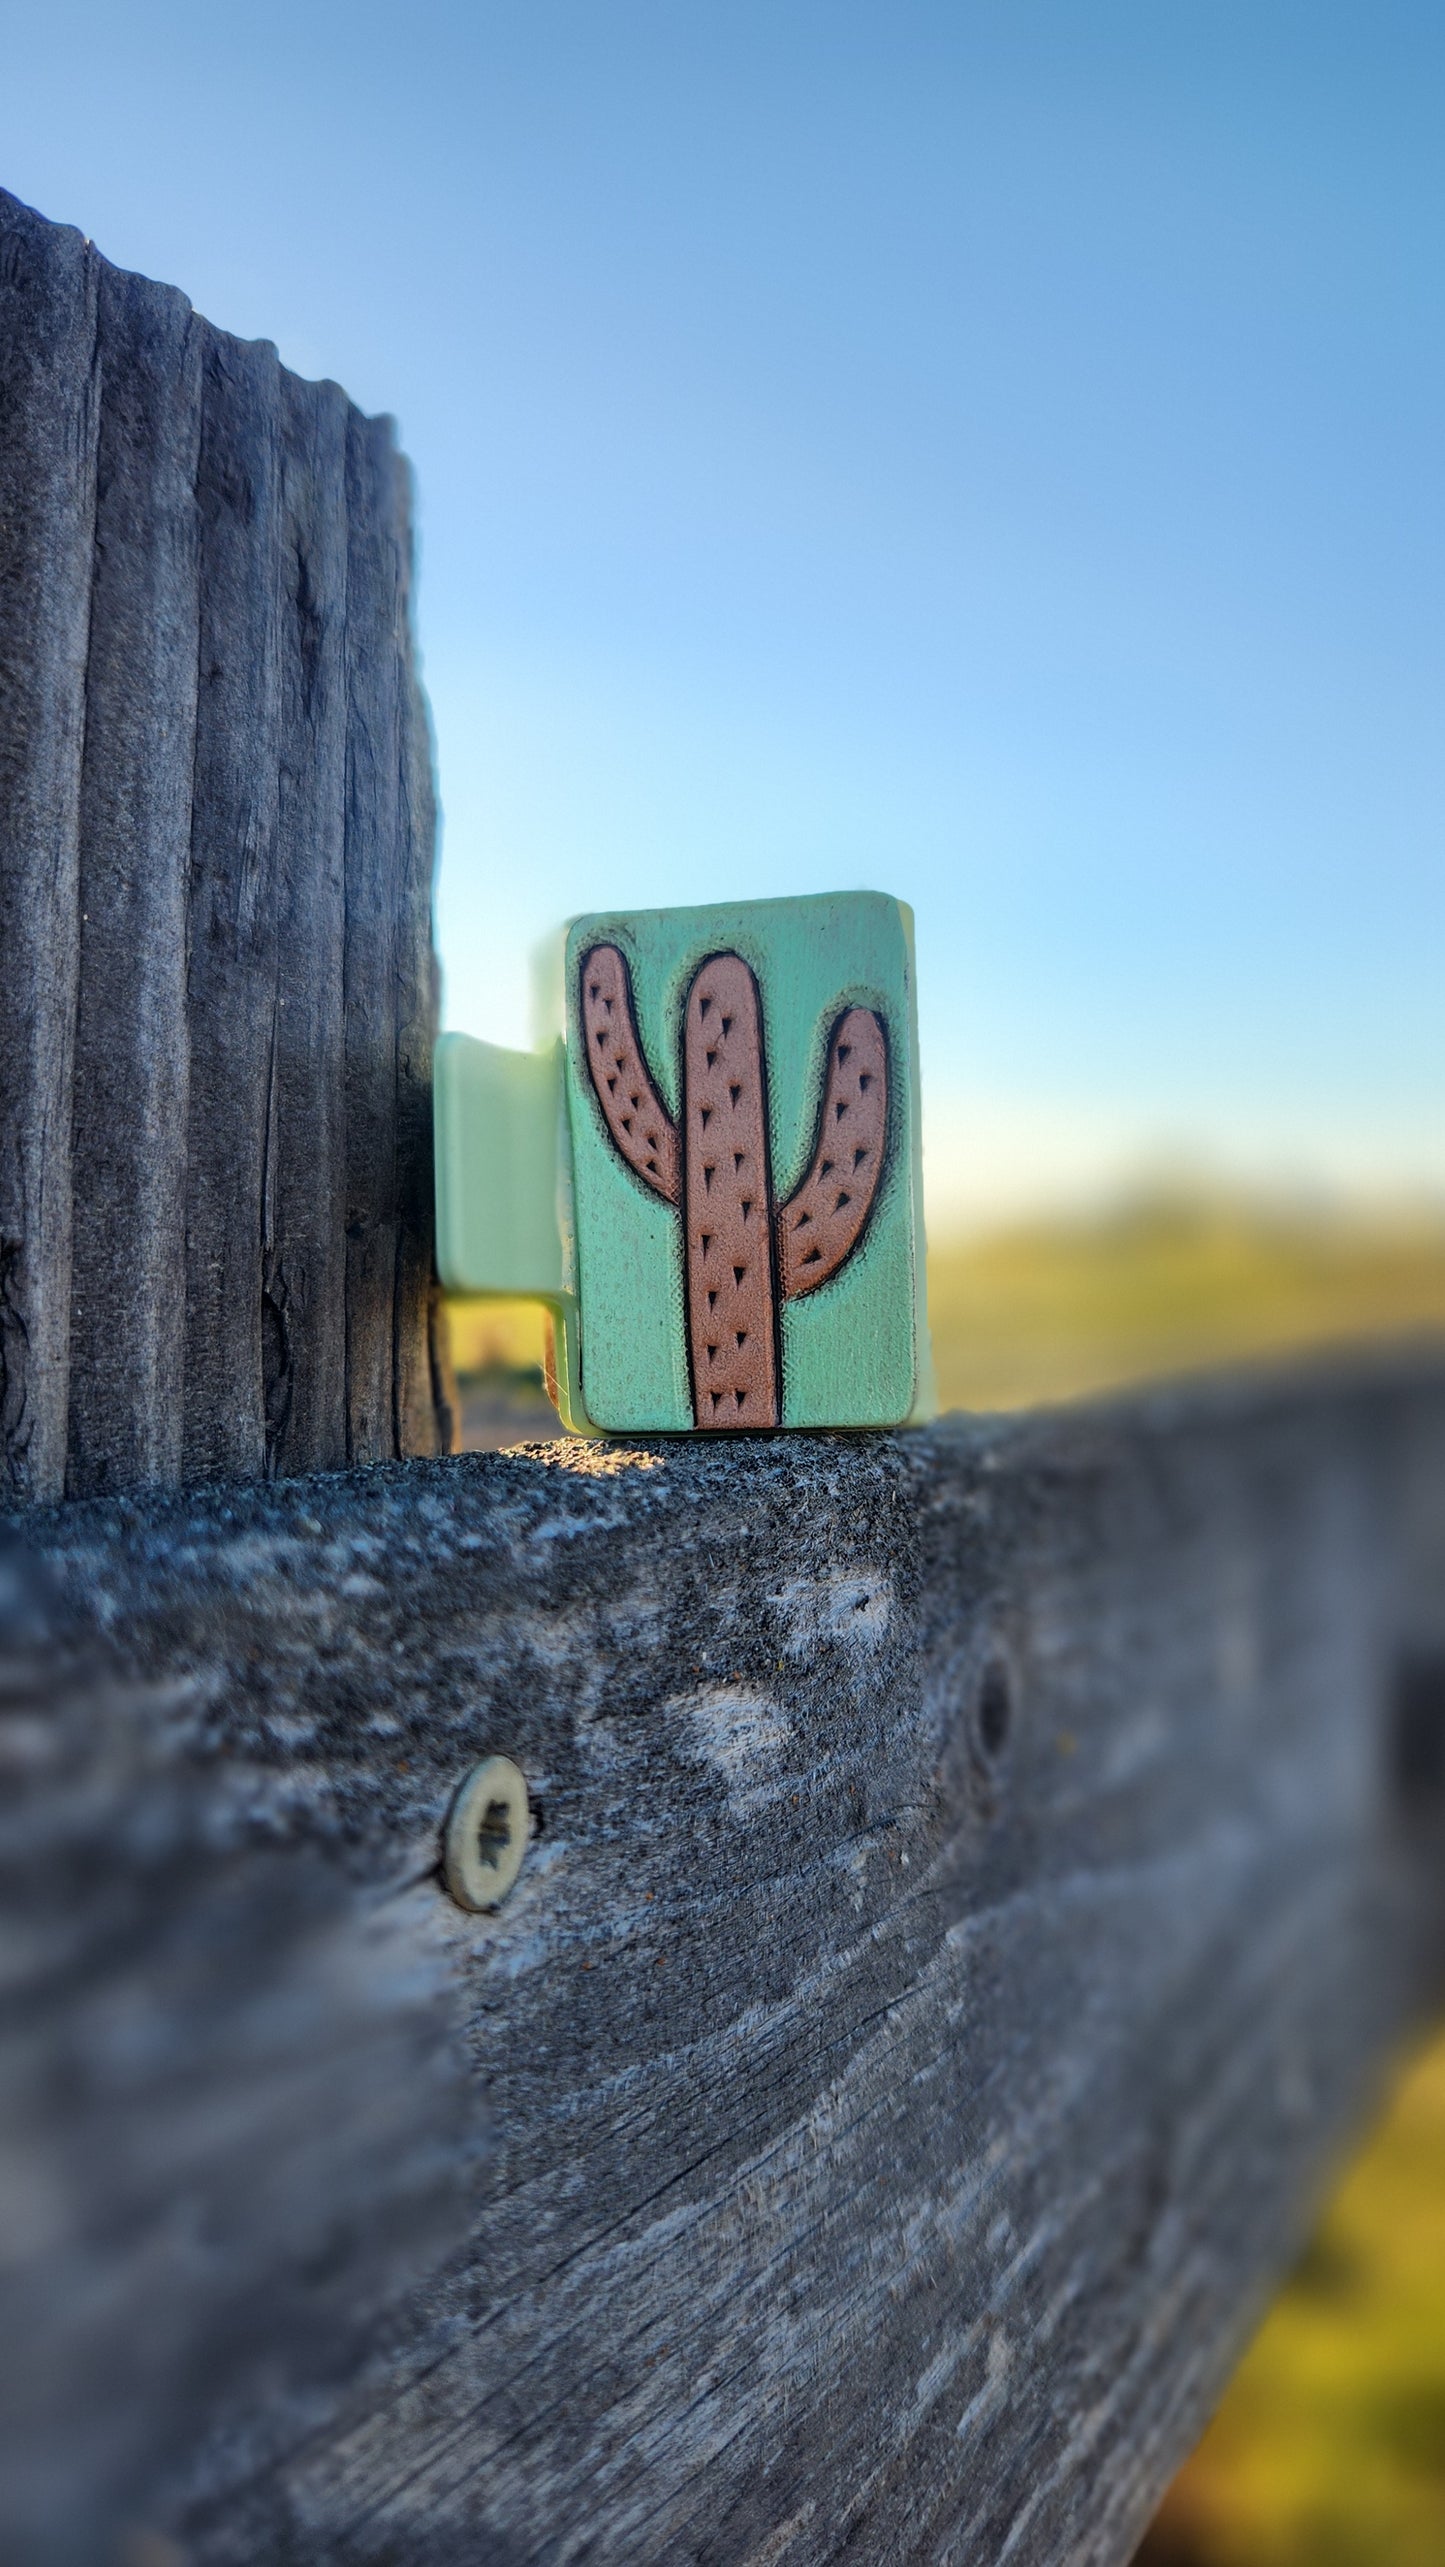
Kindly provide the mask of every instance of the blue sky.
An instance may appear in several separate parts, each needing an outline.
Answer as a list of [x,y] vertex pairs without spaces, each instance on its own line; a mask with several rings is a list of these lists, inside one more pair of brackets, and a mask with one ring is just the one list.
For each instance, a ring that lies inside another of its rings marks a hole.
[[910,898],[918,918],[930,1194],[936,1219],[1078,1195],[1172,1154],[1245,1175],[1385,1190],[1445,1181],[1445,12],[1424,0],[1048,0],[769,0],[421,6],[0,4],[0,180],[125,263],[181,284],[206,314],[398,417],[420,488],[420,629],[446,810],[438,913],[451,1023],[526,1040],[530,949],[577,908],[873,884]]

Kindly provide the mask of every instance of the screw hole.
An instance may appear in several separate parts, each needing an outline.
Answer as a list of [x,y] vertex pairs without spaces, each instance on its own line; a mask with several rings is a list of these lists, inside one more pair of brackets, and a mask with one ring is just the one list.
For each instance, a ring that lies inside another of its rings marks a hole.
[[1417,1811],[1423,1804],[1438,1805],[1445,1800],[1445,1651],[1414,1650],[1405,1654],[1394,1669],[1391,1749],[1396,1789],[1408,1808]]
[[1008,1668],[1002,1659],[989,1660],[982,1677],[978,1703],[978,1732],[985,1754],[995,1760],[1002,1752],[1008,1740],[1012,1717],[1012,1690]]

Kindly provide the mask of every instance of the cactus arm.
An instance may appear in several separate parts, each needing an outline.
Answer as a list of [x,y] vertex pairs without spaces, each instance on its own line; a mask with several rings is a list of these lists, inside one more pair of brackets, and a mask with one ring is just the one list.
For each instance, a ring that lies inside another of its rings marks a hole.
[[871,1213],[882,1171],[888,1107],[888,1052],[883,1023],[873,1011],[854,1007],[841,1015],[830,1034],[817,1144],[809,1171],[778,1215],[778,1263],[783,1297],[792,1300],[817,1288],[835,1275],[856,1247]]
[[769,1428],[781,1423],[780,1376],[773,1263],[772,1212],[761,1001],[752,972],[738,955],[726,952],[705,960],[690,985],[684,1016],[683,1073],[685,1291],[695,1424],[704,1430]]
[[583,958],[581,970],[581,1015],[588,1068],[601,1111],[618,1154],[642,1181],[669,1203],[678,1204],[681,1192],[677,1129],[658,1094],[649,1071],[635,1019],[626,960],[615,945],[596,945]]

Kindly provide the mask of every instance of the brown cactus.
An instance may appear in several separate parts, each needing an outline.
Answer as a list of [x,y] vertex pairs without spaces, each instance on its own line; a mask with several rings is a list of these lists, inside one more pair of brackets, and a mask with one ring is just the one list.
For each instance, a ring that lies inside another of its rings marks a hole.
[[888,1099],[886,1035],[878,1016],[860,1007],[843,1012],[830,1035],[817,1141],[808,1173],[785,1207],[775,1210],[770,1171],[764,1037],[760,996],[752,971],[736,953],[717,954],[700,965],[689,988],[683,1018],[681,1134],[661,1102],[638,1035],[626,962],[616,947],[601,944],[584,956],[581,973],[581,1015],[589,1072],[609,1134],[624,1161],[655,1193],[682,1209],[685,1301],[695,1425],[704,1430],[775,1428],[783,1415],[778,1302],[813,1290],[836,1274],[859,1243],[875,1199],[884,1157]]

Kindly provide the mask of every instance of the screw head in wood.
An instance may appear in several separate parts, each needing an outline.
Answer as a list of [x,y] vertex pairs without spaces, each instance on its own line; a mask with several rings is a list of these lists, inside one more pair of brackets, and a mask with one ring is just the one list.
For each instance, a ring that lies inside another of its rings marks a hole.
[[529,1835],[530,1811],[525,1778],[516,1764],[504,1756],[492,1756],[477,1764],[456,1793],[447,1822],[443,1853],[444,1878],[450,1895],[460,1908],[485,1913],[498,1907],[510,1892],[522,1867]]

